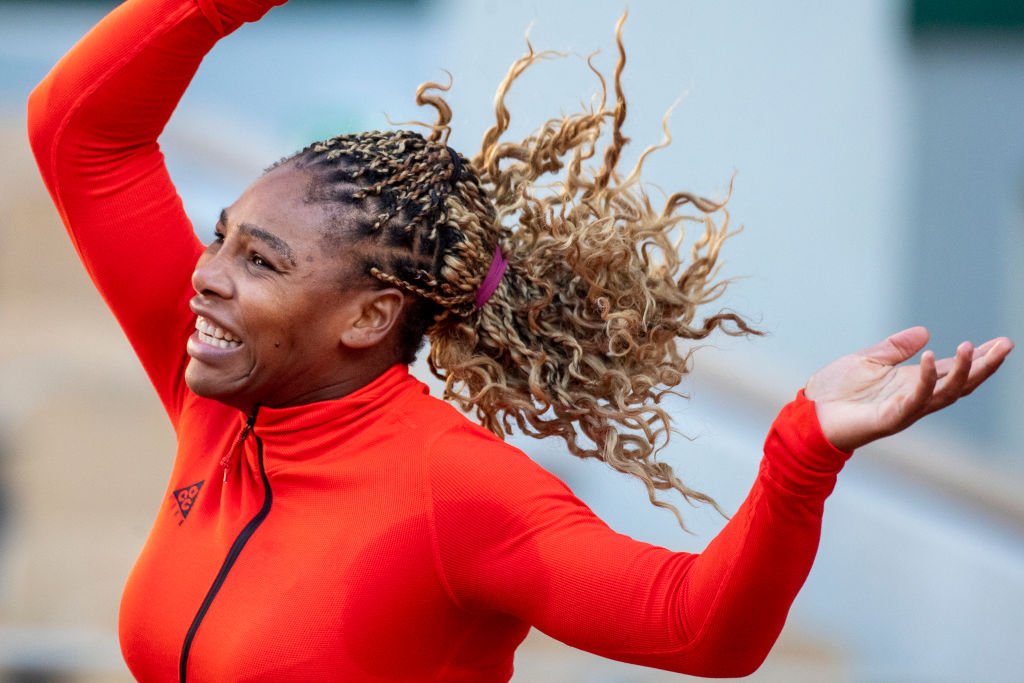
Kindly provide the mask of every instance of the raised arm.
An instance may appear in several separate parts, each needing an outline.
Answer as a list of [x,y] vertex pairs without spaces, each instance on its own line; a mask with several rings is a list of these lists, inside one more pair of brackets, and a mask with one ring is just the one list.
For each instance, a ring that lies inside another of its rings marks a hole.
[[185,343],[194,320],[186,305],[192,293],[190,276],[201,249],[166,170],[157,140],[203,57],[218,40],[245,21],[254,21],[283,0],[128,0],[106,17],[71,50],[31,94],[28,105],[29,136],[42,176],[88,273],[121,324],[173,420],[178,412],[184,387]]

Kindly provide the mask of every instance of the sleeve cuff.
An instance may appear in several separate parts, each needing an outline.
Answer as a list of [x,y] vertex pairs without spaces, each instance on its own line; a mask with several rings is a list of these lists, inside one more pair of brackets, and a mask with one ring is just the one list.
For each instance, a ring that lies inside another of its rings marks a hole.
[[801,388],[794,400],[783,408],[772,425],[765,442],[765,457],[761,465],[769,477],[795,494],[828,495],[834,488],[838,473],[853,453],[839,450],[830,443],[822,432],[813,401],[807,398]]

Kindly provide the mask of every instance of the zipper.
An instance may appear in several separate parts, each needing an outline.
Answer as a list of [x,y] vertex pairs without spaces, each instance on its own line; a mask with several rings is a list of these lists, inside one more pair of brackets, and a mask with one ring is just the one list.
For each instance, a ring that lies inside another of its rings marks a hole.
[[247,419],[246,423],[233,445],[221,459],[220,464],[223,469],[223,482],[226,484],[233,455],[237,452],[241,452],[242,448],[247,437],[252,430],[260,407],[256,406]]
[[258,406],[252,413],[232,450],[237,450],[251,434],[254,439],[257,447],[259,473],[263,483],[265,492],[264,502],[259,510],[241,531],[232,544],[215,578],[201,604],[185,636],[179,660],[179,683],[187,683],[187,666],[191,647],[199,627],[238,557],[251,537],[269,514],[272,503],[272,492],[264,464],[264,450],[263,443],[259,436],[252,431],[258,410]]

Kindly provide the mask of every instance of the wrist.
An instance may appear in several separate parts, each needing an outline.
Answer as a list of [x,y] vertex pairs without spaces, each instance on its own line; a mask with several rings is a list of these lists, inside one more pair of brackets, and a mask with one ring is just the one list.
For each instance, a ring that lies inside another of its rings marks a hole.
[[765,459],[763,465],[770,477],[790,492],[801,495],[828,495],[834,487],[837,475],[852,454],[836,447],[828,438],[822,429],[815,402],[806,397],[802,389],[795,400],[785,406],[773,423],[765,442]]
[[808,401],[812,402],[822,435],[836,450],[851,454],[856,449],[868,442],[858,438],[848,430],[841,427],[841,423],[836,417],[836,405],[828,400],[821,401],[808,397]]

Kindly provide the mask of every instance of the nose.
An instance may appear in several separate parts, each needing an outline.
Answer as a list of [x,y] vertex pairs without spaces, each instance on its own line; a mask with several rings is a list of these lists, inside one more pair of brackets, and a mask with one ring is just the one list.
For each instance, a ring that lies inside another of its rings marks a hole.
[[215,296],[222,298],[231,298],[234,293],[234,284],[229,269],[228,257],[219,251],[213,252],[209,249],[200,256],[192,275],[192,285],[197,294]]

